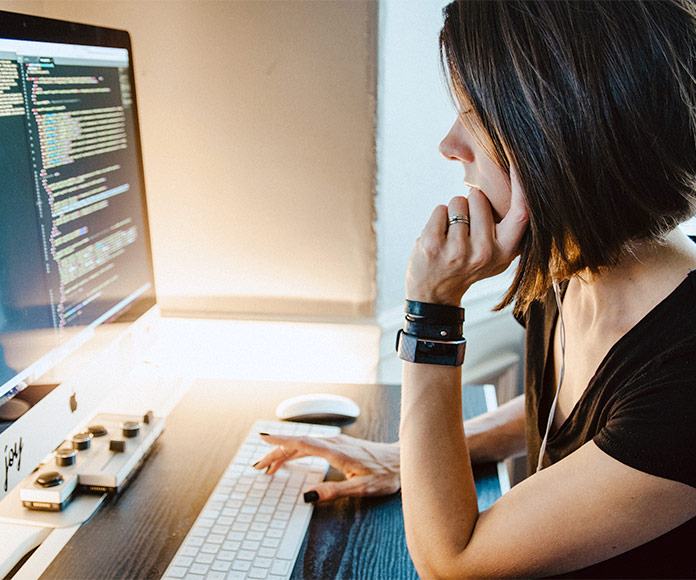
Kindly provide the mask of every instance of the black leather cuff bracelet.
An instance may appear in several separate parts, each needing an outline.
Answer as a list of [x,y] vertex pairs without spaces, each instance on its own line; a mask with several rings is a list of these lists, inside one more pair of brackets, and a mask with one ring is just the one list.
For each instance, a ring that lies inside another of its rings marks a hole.
[[422,321],[411,320],[407,315],[403,329],[404,333],[420,338],[433,339],[443,341],[448,341],[461,340],[462,336],[463,327],[461,323],[453,325],[441,324],[433,324]]
[[405,309],[407,317],[416,320],[424,319],[430,324],[444,324],[453,325],[464,322],[465,318],[465,309],[457,306],[435,304],[406,300]]

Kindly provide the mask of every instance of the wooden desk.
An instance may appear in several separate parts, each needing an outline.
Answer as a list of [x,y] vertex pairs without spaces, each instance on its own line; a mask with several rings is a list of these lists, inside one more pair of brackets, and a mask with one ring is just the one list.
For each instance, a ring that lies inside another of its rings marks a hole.
[[[362,413],[357,421],[343,430],[346,434],[390,443],[398,438],[400,387],[395,385],[354,385],[291,383],[257,383],[245,381],[206,380],[197,382],[168,417],[165,430],[139,474],[120,496],[108,499],[94,517],[81,527],[43,575],[44,579],[94,580],[109,579],[153,579],[160,578],[226,467],[256,419],[273,419],[275,406],[286,397],[309,392],[332,392],[350,397],[360,404]],[[389,579],[418,578],[406,548],[400,494],[384,498],[344,499],[317,506],[293,573],[293,578],[372,578]],[[485,508],[500,495],[497,466],[487,465],[476,470],[480,507]],[[468,417],[486,411],[486,401],[482,387],[471,387],[464,390],[464,416]],[[330,472],[328,477],[337,478],[338,474]]]

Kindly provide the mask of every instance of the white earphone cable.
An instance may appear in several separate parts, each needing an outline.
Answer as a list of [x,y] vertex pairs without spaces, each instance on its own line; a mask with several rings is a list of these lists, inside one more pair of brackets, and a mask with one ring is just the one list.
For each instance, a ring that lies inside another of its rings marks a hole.
[[538,473],[542,468],[542,464],[550,431],[554,418],[559,395],[564,377],[565,367],[565,331],[559,285],[557,281],[553,279],[553,288],[559,315],[560,329],[561,361],[561,367],[555,394],[549,414],[544,437],[541,444],[536,471]]

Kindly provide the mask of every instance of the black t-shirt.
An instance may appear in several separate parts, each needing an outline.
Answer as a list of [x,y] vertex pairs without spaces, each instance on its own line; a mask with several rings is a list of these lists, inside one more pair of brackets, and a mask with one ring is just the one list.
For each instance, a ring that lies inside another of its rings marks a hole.
[[[696,288],[696,271],[693,271],[676,289],[612,347],[598,368],[581,398],[563,425],[549,436],[543,466],[555,463],[591,440],[604,452],[621,462],[641,471],[696,487]],[[531,474],[536,468],[539,451],[554,394],[551,343],[557,317],[557,310],[553,292],[530,307],[523,322],[527,329],[525,384],[527,419],[526,431],[528,467]],[[696,517],[665,535],[614,558],[567,575],[573,577],[616,578],[696,578]]]

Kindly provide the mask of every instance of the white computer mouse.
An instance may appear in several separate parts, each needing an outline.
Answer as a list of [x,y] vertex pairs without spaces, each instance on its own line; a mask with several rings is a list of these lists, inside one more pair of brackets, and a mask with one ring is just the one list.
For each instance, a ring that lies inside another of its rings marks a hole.
[[343,421],[356,419],[360,414],[360,409],[357,403],[346,397],[333,394],[319,393],[321,394],[308,394],[292,397],[280,403],[276,409],[276,416],[283,420],[306,421]]

